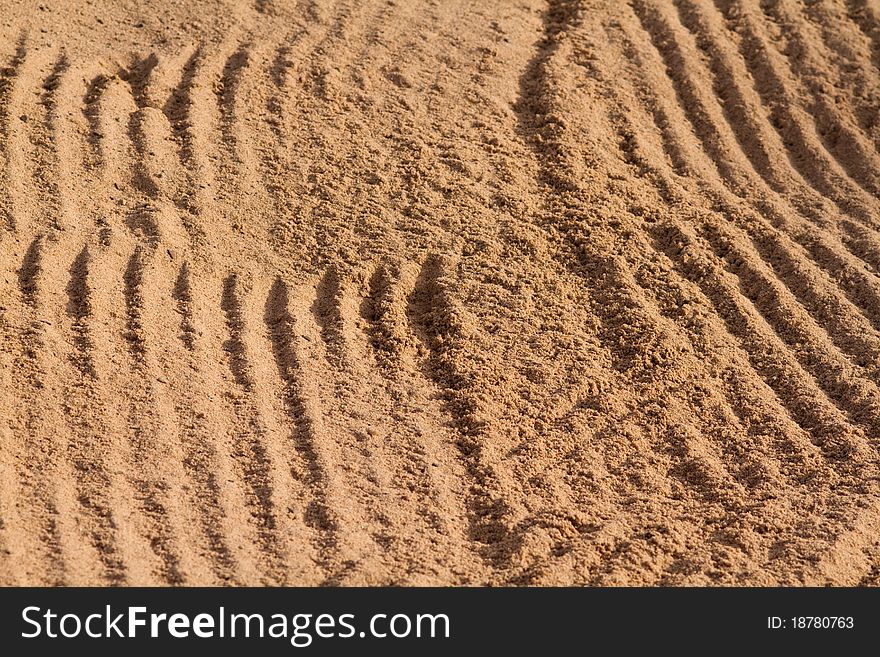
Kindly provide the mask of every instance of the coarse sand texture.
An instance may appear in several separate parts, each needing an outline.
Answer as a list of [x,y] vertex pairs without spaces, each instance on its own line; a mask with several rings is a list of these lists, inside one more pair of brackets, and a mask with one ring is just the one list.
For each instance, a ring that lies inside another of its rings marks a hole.
[[880,4],[877,0],[61,0],[0,0],[0,585],[871,585],[880,583]]

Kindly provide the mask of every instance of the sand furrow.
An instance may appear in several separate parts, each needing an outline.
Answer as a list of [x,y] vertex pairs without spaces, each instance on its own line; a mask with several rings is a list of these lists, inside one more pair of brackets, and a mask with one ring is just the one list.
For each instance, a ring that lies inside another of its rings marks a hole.
[[276,309],[279,279],[268,274],[251,278],[247,301],[242,307],[244,314],[242,337],[248,358],[249,370],[253,377],[255,407],[266,428],[265,445],[270,466],[276,521],[275,533],[283,552],[285,567],[283,581],[306,579],[317,584],[329,574],[326,568],[315,568],[322,561],[321,547],[336,542],[338,537],[331,504],[325,504],[322,483],[314,480],[314,451],[300,449],[311,441],[308,425],[320,425],[321,418],[316,416],[303,417],[292,413],[289,372],[279,368],[278,350],[285,339],[273,330],[271,309]]
[[6,98],[5,147],[8,200],[4,205],[8,208],[8,224],[23,234],[32,236],[46,227],[40,220],[35,204],[40,197],[45,200],[45,192],[31,192],[31,186],[36,184],[39,191],[38,166],[46,164],[47,153],[39,147],[45,135],[41,131],[45,126],[41,124],[44,108],[40,101],[40,80],[51,68],[54,57],[50,51],[42,50],[34,51],[27,43],[26,37],[22,36],[11,66],[4,71]]
[[[624,158],[633,166],[640,167],[638,154],[635,150],[631,150],[629,142],[633,137],[624,130],[621,142],[625,149]],[[673,195],[667,199],[671,201],[678,194],[670,191],[669,182],[667,181],[667,192],[660,191],[663,193]],[[813,428],[807,424],[807,430],[808,432]],[[864,440],[862,439],[860,444],[864,445]],[[592,239],[596,240],[595,232]],[[627,322],[631,321],[628,317]],[[845,426],[845,422],[841,423]]]
[[[103,288],[96,280],[93,252],[82,243],[88,239],[89,225],[78,220],[81,210],[76,200],[84,184],[79,163],[83,161],[80,150],[87,142],[86,127],[75,110],[83,93],[80,84],[92,77],[92,70],[70,69],[64,64],[65,75],[57,74],[48,86],[53,94],[46,122],[58,155],[59,207],[67,220],[61,225],[66,229],[56,234],[47,244],[44,268],[47,280],[43,290],[46,316],[53,316],[52,307],[65,308],[57,325],[67,344],[73,345],[73,353],[60,357],[68,349],[48,348],[60,356],[55,363],[56,378],[61,384],[73,439],[69,443],[67,457],[77,474],[76,489],[81,506],[82,530],[98,553],[103,572],[98,574],[88,566],[80,566],[70,575],[73,580],[82,583],[97,582],[99,577],[112,582],[124,582],[128,576],[127,565],[140,557],[133,557],[127,541],[133,530],[124,514],[125,503],[120,499],[131,493],[114,472],[116,464],[107,450],[107,436],[120,428],[114,421],[105,424],[106,412],[101,401],[105,398],[105,388],[100,380],[93,312],[100,303],[98,290]],[[96,430],[101,438],[95,439]]]
[[352,483],[352,473],[363,467],[364,459],[349,437],[325,426],[324,396],[332,387],[332,376],[321,361],[321,329],[310,310],[313,301],[304,293],[295,296],[281,279],[276,279],[267,298],[265,318],[273,343],[273,352],[279,373],[285,384],[284,398],[288,412],[297,429],[295,440],[308,468],[309,482],[314,492],[314,500],[307,510],[307,523],[324,534],[324,548],[330,558],[325,567],[328,572],[327,583],[344,583],[356,569],[373,562],[382,546],[377,542],[374,524],[377,520],[364,505],[363,487],[372,488],[373,484],[356,476]]
[[[558,218],[552,226],[577,245],[578,264],[570,265],[583,279],[591,292],[591,311],[597,316],[602,344],[621,375],[623,385],[634,389],[634,394],[652,395],[651,388],[665,379],[658,374],[672,367],[691,348],[688,338],[658,313],[646,295],[657,293],[642,291],[622,257],[602,254],[603,249],[614,251],[614,232],[598,225],[586,235],[564,220],[580,213],[575,196],[582,184],[586,185],[591,172],[577,165],[579,152],[562,146],[562,138],[569,127],[563,120],[568,91],[560,93],[557,85],[570,84],[572,79],[559,61],[573,57],[580,63],[568,37],[580,28],[582,17],[572,3],[555,3],[545,18],[545,39],[531,67],[533,80],[540,88],[527,87],[530,97],[540,99],[540,104],[522,107],[528,113],[523,122],[528,133],[534,134],[534,149],[550,159],[540,178],[548,187],[567,192],[562,198],[549,197],[551,210]],[[698,419],[699,415],[675,403],[668,411],[652,407],[639,412],[650,413],[652,425],[670,425],[669,434],[663,437],[645,436],[646,447],[654,451],[652,460],[667,462],[665,487],[681,487],[708,503],[725,498],[736,486],[719,457],[722,446],[707,442],[700,430],[713,432]],[[618,564],[599,569],[595,581],[614,581],[618,568],[627,569],[628,550],[621,550]],[[600,143],[591,133],[579,137],[585,142],[584,150],[601,153],[618,150],[616,144]],[[616,135],[626,149],[629,136],[605,125],[594,126],[594,132],[608,128],[600,139]],[[580,175],[589,176],[582,182],[575,182]],[[615,530],[612,541],[621,541]],[[667,378],[674,380],[678,377],[667,372]],[[660,395],[675,398],[675,392]],[[588,525],[577,531],[589,532]],[[633,435],[632,441],[644,440]]]
[[14,53],[4,67],[0,76],[0,144],[4,167],[0,171],[0,182],[4,196],[4,200],[1,206],[4,220],[4,228],[13,232],[17,228],[13,210],[10,206],[13,191],[19,184],[10,173],[19,154],[14,153],[15,141],[19,133],[16,121],[20,121],[20,116],[14,115],[18,108],[17,79],[21,72],[21,68],[27,53],[26,40],[24,36],[20,36]]
[[199,46],[191,49],[180,69],[180,77],[169,91],[165,102],[159,106],[166,117],[171,128],[179,162],[185,173],[185,179],[179,183],[180,187],[174,201],[180,211],[196,216],[191,225],[187,223],[191,237],[196,244],[202,244],[206,239],[207,228],[204,224],[204,216],[210,205],[209,191],[213,177],[211,172],[210,153],[202,150],[200,140],[204,133],[200,126],[212,127],[213,116],[204,108],[204,96],[211,91],[204,88],[205,82],[203,78],[207,64],[204,46]]
[[220,138],[225,120],[228,133],[228,117],[221,116],[218,95],[225,67],[237,48],[236,35],[232,34],[218,46],[199,45],[185,61],[179,82],[175,85],[161,109],[167,118],[177,145],[178,157],[187,173],[184,191],[177,204],[195,216],[192,232],[199,245],[203,240],[207,249],[241,229],[241,224],[234,211],[221,204],[224,171],[229,172],[225,158],[226,148]]
[[[407,566],[398,564],[407,555],[407,533],[412,526],[401,525],[398,519],[398,510],[407,503],[405,499],[397,499],[393,492],[395,476],[402,476],[381,437],[389,432],[386,417],[377,418],[348,393],[352,374],[345,364],[350,361],[349,346],[342,338],[341,317],[342,290],[338,278],[338,272],[329,272],[315,288],[315,293],[307,309],[311,331],[303,337],[308,341],[320,335],[309,362],[312,375],[320,384],[321,408],[324,419],[324,433],[334,436],[342,465],[341,478],[352,502],[359,510],[355,521],[363,527],[373,545],[372,549],[387,564],[388,573],[381,576],[393,582]],[[329,418],[352,417],[350,421],[328,423]],[[377,568],[366,561],[359,568]],[[371,400],[378,407],[382,402],[380,397]],[[364,374],[366,382],[370,374]]]
[[730,31],[739,36],[739,50],[750,71],[756,90],[762,98],[771,122],[790,152],[789,161],[804,177],[816,191],[835,203],[840,210],[876,230],[873,198],[851,182],[839,163],[825,150],[815,122],[797,102],[794,93],[797,88],[780,55],[769,45],[770,40],[762,25],[754,20],[753,13],[732,2],[717,0],[716,5],[727,21]]
[[[92,124],[98,126],[101,157],[93,175],[106,196],[91,209],[94,214],[101,248],[95,255],[95,286],[111,293],[102,295],[93,326],[98,361],[104,370],[98,374],[104,385],[102,416],[115,428],[108,433],[119,443],[116,447],[120,461],[131,465],[123,469],[129,502],[124,507],[134,523],[127,538],[137,555],[139,570],[129,574],[132,582],[182,582],[193,569],[189,552],[181,557],[180,543],[189,540],[184,509],[178,505],[180,477],[172,478],[171,473],[179,470],[179,457],[165,461],[160,456],[166,449],[174,455],[178,444],[177,429],[171,424],[173,416],[157,388],[154,360],[157,352],[150,344],[154,319],[152,304],[154,258],[168,256],[164,248],[157,257],[156,247],[163,234],[155,209],[138,178],[133,163],[139,161],[129,130],[132,118],[139,110],[130,86],[115,74],[99,87],[103,90],[94,100]],[[144,563],[144,542],[153,556]],[[167,289],[169,298],[174,279],[168,273]]]
[[254,160],[250,144],[243,134],[241,123],[244,119],[240,93],[243,80],[253,74],[253,44],[243,43],[237,47],[231,55],[224,62],[219,81],[215,89],[220,120],[219,125],[222,146],[226,152],[226,160],[232,163],[232,173],[227,174],[230,178],[229,184],[246,196],[255,183],[253,164]]
[[[4,405],[0,419],[0,475],[2,479],[0,554],[4,585],[12,585],[30,571],[36,581],[39,569],[60,583],[62,567],[56,529],[50,524],[43,525],[50,528],[51,544],[41,540],[39,525],[30,524],[30,506],[36,501],[42,513],[55,514],[54,503],[45,488],[40,498],[33,499],[35,489],[28,490],[26,443],[13,433],[10,423],[18,410],[16,400],[9,398]],[[4,300],[0,305],[0,334],[4,348],[0,350],[0,385],[4,391],[15,389],[22,395],[26,379],[18,369],[23,365],[16,353],[20,338],[17,325],[20,309],[13,301],[19,292],[15,273],[13,241],[17,226],[11,200],[12,193],[10,177],[10,138],[14,129],[14,81],[26,52],[24,37],[20,37],[17,46],[7,60],[0,76],[0,153],[3,165],[0,169],[0,210],[3,216],[3,231],[0,235],[0,253],[3,257],[0,278],[0,295]],[[39,563],[47,556],[46,545],[52,555],[50,564]],[[32,369],[29,378],[34,376]]]
[[844,86],[828,65],[830,56],[823,46],[821,37],[790,2],[779,2],[772,7],[766,6],[762,8],[768,30],[785,35],[785,40],[774,44],[777,51],[784,55],[788,65],[785,70],[788,88],[802,99],[801,104],[816,123],[816,132],[824,147],[850,179],[859,186],[873,199],[878,195],[878,155],[874,147],[861,131],[849,105],[839,104],[829,92],[831,88]]
[[[769,217],[777,229],[771,232],[773,243],[779,240],[787,241],[786,233],[803,247],[818,266],[825,270],[843,290],[851,302],[875,324],[876,320],[875,305],[869,301],[876,295],[877,280],[864,269],[864,262],[849,251],[835,235],[827,230],[803,220],[788,210],[784,197],[775,197],[773,190],[763,186],[764,197],[753,202],[754,194],[745,195],[743,199],[752,204],[759,214],[751,213],[761,226],[761,213]],[[687,122],[679,108],[669,104],[663,92],[663,80],[655,78],[650,86],[650,100],[646,101],[650,106],[655,122],[664,138],[663,147],[678,172],[686,170],[708,172],[712,170],[713,163],[691,147],[690,140],[679,127]],[[721,202],[730,209],[732,216],[738,217],[742,211],[738,206],[742,204],[721,185],[712,185],[713,194],[721,194]],[[772,136],[759,130],[752,143],[772,143]],[[742,119],[733,124],[740,126],[747,125],[749,121]],[[643,66],[647,66],[642,60],[637,60]],[[735,152],[735,146],[731,146],[730,152]],[[789,245],[786,250],[797,248]],[[750,220],[747,225],[756,223]],[[817,218],[809,215],[811,220]]]
[[88,83],[85,94],[82,99],[82,112],[87,121],[89,126],[88,143],[89,147],[84,154],[83,162],[85,169],[98,169],[104,164],[102,143],[103,139],[101,118],[99,114],[100,108],[100,100],[112,78],[105,73],[101,72],[91,78]]
[[[122,580],[124,569],[119,556],[111,502],[108,498],[110,487],[102,457],[94,448],[91,433],[94,429],[91,418],[82,412],[84,400],[82,392],[89,389],[89,380],[76,381],[88,367],[88,353],[81,350],[89,346],[80,340],[75,353],[70,355],[72,362],[54,355],[68,352],[61,341],[67,337],[65,309],[70,313],[85,310],[84,304],[71,306],[71,301],[87,301],[76,297],[88,257],[77,257],[67,272],[63,263],[68,256],[61,248],[41,238],[31,245],[20,273],[20,284],[25,301],[35,314],[40,314],[42,328],[35,328],[27,337],[29,347],[34,349],[42,372],[40,386],[43,391],[41,405],[33,410],[48,415],[48,420],[63,410],[65,431],[55,440],[57,447],[45,457],[51,459],[44,467],[49,471],[58,471],[55,494],[63,504],[58,510],[60,516],[56,521],[62,550],[72,555],[64,557],[66,576],[71,582],[92,583],[105,579],[114,583]],[[29,422],[26,429],[39,446],[40,425]],[[69,272],[70,282],[64,279]]]
[[315,319],[319,326],[330,364],[343,372],[349,373],[354,367],[359,367],[359,362],[351,352],[354,347],[351,342],[353,326],[346,326],[355,320],[346,313],[354,303],[349,297],[349,289],[352,284],[336,266],[331,266],[323,273],[316,287],[314,304],[312,308]]
[[787,292],[772,275],[761,271],[766,265],[749,262],[750,258],[719,232],[718,227],[710,224],[705,227],[703,234],[721,260],[743,281],[740,288],[784,341],[790,344],[801,361],[809,370],[816,368],[813,372],[820,384],[839,405],[858,423],[864,422],[871,435],[876,435],[876,386],[859,372],[832,343],[806,312],[791,301]]
[[[23,94],[24,101],[19,121],[27,127],[28,141],[24,168],[21,172],[11,171],[17,175],[30,175],[32,179],[27,196],[27,201],[32,213],[32,220],[34,224],[51,231],[62,230],[66,228],[62,223],[61,186],[65,181],[60,175],[57,133],[55,127],[58,84],[69,68],[69,61],[63,53],[59,54],[50,49],[38,49],[31,61],[38,67],[22,74],[21,82],[28,85]],[[39,76],[38,80],[31,76]]]
[[880,59],[880,9],[874,0],[844,0],[847,16],[858,28],[864,35],[871,45],[872,60],[875,65]]
[[[95,335],[97,281],[95,277],[95,263],[89,247],[83,247],[70,264],[66,286],[58,285],[66,294],[66,307],[74,351],[69,357],[76,371],[62,375],[62,380],[67,381],[66,394],[70,416],[82,424],[73,428],[76,439],[70,443],[67,457],[78,474],[77,491],[85,518],[84,528],[98,553],[103,567],[102,578],[111,583],[125,583],[129,575],[128,564],[141,558],[130,551],[127,541],[133,530],[129,524],[125,506],[132,492],[120,479],[117,469],[119,465],[111,436],[120,426],[106,423],[103,401],[106,390],[103,386],[103,371],[99,370],[100,337]],[[95,583],[95,578],[84,581]],[[96,440],[95,432],[102,436]]]
[[[71,578],[76,581],[95,564],[75,523],[77,516],[77,472],[65,461],[56,458],[67,450],[68,436],[48,429],[53,422],[65,427],[67,421],[57,404],[56,361],[49,355],[65,351],[58,344],[54,295],[63,293],[63,286],[53,286],[58,271],[51,239],[57,235],[40,231],[35,217],[41,213],[39,193],[30,187],[29,165],[33,164],[31,135],[25,128],[29,120],[41,120],[29,99],[38,89],[26,89],[27,84],[40,79],[41,68],[52,71],[52,54],[32,55],[23,37],[7,81],[9,121],[5,144],[6,166],[10,179],[4,206],[8,210],[15,236],[3,240],[3,251],[7,258],[4,276],[9,287],[4,297],[9,314],[6,319],[12,381],[19,395],[31,390],[32,400],[22,408],[11,410],[10,419],[15,418],[11,433],[17,443],[10,451],[19,461],[22,524],[29,533],[19,537],[30,558],[41,564],[31,572],[42,572],[48,583],[61,583]],[[58,70],[58,75],[50,77],[53,89],[62,73]],[[50,123],[48,116],[43,114],[41,131]],[[46,164],[52,158],[42,152]],[[45,213],[52,217],[52,205]],[[16,280],[17,290],[12,287],[11,280]],[[24,569],[34,568],[26,562]]]
[[[458,570],[468,530],[465,506],[465,476],[448,422],[439,403],[431,399],[439,397],[439,390],[418,370],[416,350],[418,343],[409,326],[407,307],[419,270],[416,266],[391,262],[381,265],[369,276],[361,300],[351,297],[351,287],[330,281],[327,300],[315,308],[316,316],[322,316],[328,343],[342,345],[341,367],[348,379],[370,381],[369,391],[359,391],[349,383],[343,383],[341,393],[363,410],[365,428],[354,429],[376,454],[384,456],[382,468],[375,466],[389,491],[388,508],[396,510],[390,532],[402,543],[408,563],[403,564],[408,571],[418,567],[427,582],[437,582],[440,573]],[[436,562],[415,565],[418,543],[427,540],[438,547]]]
[[[860,309],[855,308],[849,300],[837,291],[837,281],[829,280],[823,286],[816,283],[823,277],[817,272],[799,272],[804,254],[782,234],[763,224],[760,215],[755,215],[757,221],[746,221],[746,229],[751,239],[765,258],[773,264],[774,268],[799,299],[803,301],[811,312],[818,312],[823,323],[837,327],[844,321],[848,326],[842,329],[848,336],[842,340],[858,339],[858,334],[864,327],[864,322],[859,314],[873,312],[870,306],[862,302]],[[815,253],[816,241],[821,240],[818,246],[823,254],[817,261],[835,277],[842,263],[854,279],[863,284],[855,291],[844,281],[843,286],[849,293],[849,298],[857,300],[863,297],[866,282],[856,262],[842,249],[811,227],[806,227],[806,236],[799,238],[801,242],[813,247]],[[785,217],[784,207],[770,206],[777,216]],[[829,252],[835,256],[833,266],[825,263]],[[732,116],[731,126],[743,123]],[[786,216],[785,223],[792,223],[791,218]],[[731,151],[735,153],[736,143],[731,146]],[[762,138],[758,137],[760,143],[765,143]],[[704,144],[711,138],[706,136]],[[803,233],[798,229],[796,236]],[[731,161],[735,162],[737,158],[733,157]],[[734,212],[735,218],[740,212]]]
[[[590,285],[594,311],[600,322],[598,334],[611,357],[612,364],[635,397],[634,403],[646,422],[663,430],[648,432],[645,448],[651,450],[652,461],[662,463],[660,471],[667,480],[664,484],[693,504],[726,506],[726,501],[738,496],[743,484],[736,477],[738,467],[727,452],[732,446],[725,435],[735,414],[727,399],[718,398],[709,386],[704,388],[695,382],[687,383],[687,362],[696,357],[692,336],[679,328],[668,314],[661,311],[656,295],[663,294],[662,290],[647,285],[638,270],[620,257],[607,257],[584,247],[581,257],[582,275]],[[665,390],[659,395],[666,400],[662,405],[644,401],[653,397],[657,388]],[[684,397],[677,390],[692,387],[701,392]],[[669,574],[662,572],[657,575],[661,582]],[[726,415],[727,423],[718,422]]]
[[[729,279],[730,273],[722,273],[712,259],[689,248],[691,244],[700,244],[696,236],[670,228],[659,245],[687,277],[700,287],[715,306],[716,310],[750,356],[754,367],[776,391],[798,423],[811,435],[816,436],[821,447],[833,458],[845,457],[864,444],[864,437],[848,425],[845,417],[819,388],[816,381],[802,369],[780,339],[751,305],[738,291],[736,283]],[[682,258],[682,252],[687,252],[688,258]]]
[[[154,255],[141,247],[136,247],[127,258],[122,278],[124,301],[124,328],[121,336],[124,341],[124,362],[130,373],[122,387],[122,394],[125,401],[123,415],[127,420],[133,470],[130,479],[151,546],[160,562],[157,576],[172,584],[181,584],[192,569],[191,565],[181,563],[181,547],[188,539],[187,524],[178,506],[180,478],[170,475],[179,460],[175,451],[177,444],[176,430],[161,400],[157,398],[156,381],[152,363],[153,354],[147,344],[151,327],[145,313],[154,311],[146,298],[146,288],[151,287],[152,261]],[[191,558],[191,554],[187,551],[184,558]]]
[[[171,295],[174,301],[174,309],[179,315],[179,340],[168,341],[166,354],[170,363],[183,363],[187,370],[185,374],[173,371],[168,374],[175,413],[180,418],[182,458],[187,477],[192,483],[191,503],[198,512],[200,526],[207,544],[203,548],[206,552],[211,574],[223,583],[235,582],[238,568],[246,572],[253,572],[238,564],[232,545],[242,549],[230,536],[230,503],[225,484],[230,478],[230,466],[220,454],[225,427],[209,397],[211,389],[204,374],[205,362],[203,348],[204,328],[198,321],[197,301],[194,296],[189,265],[185,261],[180,267]],[[211,582],[206,573],[196,573],[195,582]]]
[[[664,59],[668,71],[681,71],[670,75],[681,103],[688,111],[691,122],[706,151],[719,168],[724,179],[738,195],[749,195],[747,177],[751,165],[773,191],[789,195],[785,202],[791,202],[811,220],[823,221],[823,213],[817,213],[822,191],[809,182],[809,176],[790,153],[791,137],[779,131],[780,119],[774,117],[779,108],[768,100],[767,89],[751,79],[755,71],[743,69],[743,63],[731,50],[731,44],[724,38],[719,37],[717,18],[706,12],[704,6],[689,5],[690,12],[680,12],[679,16],[685,19],[699,37],[690,49],[702,45],[704,52],[710,53],[710,66],[714,74],[715,93],[700,82],[703,78],[711,80],[713,75],[700,75],[701,63],[674,41],[658,41],[658,35],[672,35],[676,19],[668,12],[657,14],[659,10],[640,14],[640,21],[651,20],[655,31],[652,37]],[[757,120],[767,109],[769,124]],[[711,21],[709,30],[693,20]],[[717,99],[733,95],[729,102],[719,103]],[[739,149],[747,159],[736,157]],[[849,242],[849,235],[845,234],[844,239]]]
[[[731,102],[723,102],[723,109],[738,142],[728,138],[726,151],[733,164],[747,174],[749,166],[746,160],[736,155],[740,147],[759,175],[753,182],[762,188],[760,195],[733,187],[732,191],[751,205],[759,214],[768,215],[775,225],[783,229],[811,253],[816,262],[836,277],[841,266],[848,272],[840,283],[864,312],[872,312],[871,307],[857,301],[874,282],[866,278],[863,266],[867,251],[857,245],[859,231],[843,215],[838,221],[829,221],[828,214],[836,214],[788,164],[784,147],[777,133],[767,120],[756,120],[764,114],[761,100],[748,83],[736,81],[749,79],[749,74],[733,51],[734,46],[719,37],[717,17],[706,15],[695,6],[695,11],[703,21],[711,21],[712,28],[701,27],[696,33],[711,37],[713,48],[707,51],[716,81],[716,92],[734,95]],[[713,137],[704,130],[698,118],[684,117],[679,106],[669,105],[664,73],[658,78],[649,70],[654,80],[649,87],[653,114],[664,139],[664,147],[677,171],[711,172],[715,164],[690,148],[690,140],[680,127],[690,122],[709,156],[713,156]],[[643,66],[650,50],[635,47],[629,58]],[[814,225],[800,219],[798,213]],[[708,42],[698,39],[698,46]]]
[[830,54],[829,58],[837,73],[835,87],[845,90],[858,126],[877,149],[880,145],[880,137],[877,133],[878,109],[880,102],[880,86],[875,78],[871,42],[850,17],[844,2],[832,3],[819,3],[803,7],[800,12],[821,36],[822,42]]
[[[222,282],[213,280],[213,276],[192,274],[189,266],[182,264],[172,293],[178,309],[182,310],[180,339],[188,353],[183,357],[193,368],[191,376],[204,385],[204,394],[195,396],[192,407],[187,411],[193,414],[192,426],[184,432],[185,467],[189,469],[195,485],[205,490],[207,497],[202,509],[204,523],[215,522],[204,530],[210,544],[211,558],[218,576],[233,583],[255,582],[262,581],[266,572],[265,559],[274,557],[274,551],[267,556],[260,548],[259,524],[255,518],[255,498],[245,473],[254,467],[241,462],[242,440],[237,433],[241,422],[234,389],[222,370],[216,367],[216,363],[223,360],[222,346],[228,338],[228,330],[223,313],[218,311],[222,303]],[[191,380],[175,380],[178,388],[187,388],[176,395],[181,405],[192,395]]]
[[516,486],[495,443],[491,425],[487,425],[481,411],[478,391],[473,389],[471,375],[459,365],[457,354],[465,353],[475,343],[474,326],[449,291],[449,263],[443,256],[432,254],[423,262],[408,300],[406,311],[411,330],[423,344],[425,352],[420,364],[426,374],[439,388],[445,408],[457,433],[456,442],[465,466],[465,472],[470,481],[465,501],[468,517],[470,539],[480,545],[479,550],[486,563],[502,569],[516,550],[515,524],[522,517],[523,509],[515,502]]
[[[650,298],[662,291],[650,289],[636,268],[619,258],[605,260],[597,253],[585,248],[582,255],[586,275],[595,276],[599,286],[593,290],[597,305],[601,306],[602,332],[613,356],[615,367],[638,386],[656,385],[665,379],[672,390],[677,386],[683,362],[695,357],[693,340],[687,331],[681,330],[669,316],[660,309],[658,300]],[[675,432],[680,435],[681,444],[671,446],[672,455],[679,461],[670,470],[675,477],[677,471],[704,496],[711,498],[725,494],[725,489],[736,484],[723,459],[724,440],[711,440],[713,419],[688,406],[693,402],[675,400],[669,402],[670,413],[683,419]],[[719,399],[722,408],[727,404]],[[674,408],[679,404],[684,404],[683,408]]]
[[[683,248],[683,246],[692,243],[683,236],[682,229],[674,226],[667,226],[658,231],[654,231],[655,239],[659,240],[658,244],[662,250],[676,262],[680,261],[677,252],[667,245],[671,242],[677,244],[677,249]],[[785,257],[796,259],[796,254],[789,256],[784,252],[775,248],[775,242],[771,241],[764,246],[767,252],[771,254],[776,258]],[[715,223],[710,223],[709,226],[714,228],[715,232],[714,234],[717,238],[717,231],[725,232],[730,230],[727,225]],[[834,293],[834,289],[826,286],[815,291],[811,290],[808,292],[812,294]],[[762,236],[761,232],[756,231],[747,240],[746,244],[757,237],[758,241],[767,239],[767,237]],[[820,307],[820,313],[827,312],[827,308],[821,307],[824,302],[817,300],[814,307]],[[763,280],[762,284],[768,284],[772,287],[775,277],[772,276]],[[676,139],[677,143],[681,144],[686,142],[686,140],[681,139],[679,135],[675,135],[672,139]],[[803,280],[802,284],[811,285],[810,279]],[[701,277],[691,276],[692,280],[699,281]],[[673,238],[669,237],[670,233],[671,230],[677,237]],[[688,272],[690,268],[681,266],[683,271]],[[858,316],[851,312],[850,318],[858,318]],[[685,166],[692,167],[696,165],[689,162]],[[758,259],[759,267],[766,266]],[[833,320],[839,318],[826,315],[829,319]],[[662,121],[662,125],[668,125],[670,121]],[[747,262],[749,258],[744,256],[743,260]],[[711,299],[714,297],[707,293],[707,297]],[[732,207],[732,214],[737,213]],[[722,295],[716,295],[717,298],[722,298]],[[709,170],[704,167],[703,169],[704,172]],[[762,287],[762,293],[767,289]],[[813,427],[809,425],[806,428],[810,429]],[[684,261],[686,262],[692,258],[688,258]],[[734,322],[728,322],[730,326]],[[696,271],[701,271],[698,267]],[[852,337],[856,337],[853,332]],[[749,342],[754,342],[754,340],[749,340]],[[787,397],[783,395],[783,400]],[[697,161],[696,166],[700,165]],[[733,335],[737,335],[736,331]],[[722,312],[722,317],[725,315]],[[685,153],[688,151],[681,151]],[[772,385],[772,381],[769,383]]]
[[153,494],[167,516],[173,539],[167,546],[168,555],[180,553],[179,576],[188,583],[211,582],[213,576],[229,579],[230,552],[220,538],[214,521],[220,513],[211,494],[216,492],[216,483],[210,473],[205,471],[205,459],[212,458],[211,435],[206,431],[204,411],[199,415],[199,402],[186,403],[190,392],[182,393],[174,383],[186,380],[190,373],[175,356],[173,347],[164,346],[164,342],[179,326],[173,298],[179,278],[178,265],[167,249],[150,254],[141,253],[130,277],[125,280],[129,289],[130,327],[132,347],[143,389],[143,403],[148,405],[156,423],[151,429],[154,436],[135,457],[155,469],[157,480],[163,482]]
[[[793,286],[794,291],[803,301],[806,296],[806,303],[808,310],[819,313],[819,318],[827,327],[828,323],[835,328],[840,325],[840,321],[848,321],[842,317],[853,318],[851,330],[848,326],[842,329],[845,333],[844,341],[848,343],[852,340],[858,340],[860,332],[864,330],[865,326],[860,324],[858,315],[855,309],[842,301],[845,305],[844,309],[832,310],[833,306],[828,305],[829,298],[840,301],[833,286],[829,286],[819,293],[823,296],[818,299],[814,296],[816,292],[808,287],[805,291],[803,278]],[[773,260],[784,254],[773,244],[763,245],[763,252]],[[849,346],[850,353],[862,353],[862,346]],[[869,348],[866,354],[868,364],[874,360],[870,357],[871,349]],[[760,239],[760,235],[753,232],[752,239]],[[783,274],[783,278],[789,278],[791,273],[797,273],[789,270],[788,275]],[[811,287],[810,281],[805,282]]]
[[[119,139],[124,134],[128,141],[105,148],[120,166],[129,165],[129,172],[114,176],[112,186],[126,197],[136,199],[135,208],[126,211],[125,221],[135,239],[147,244],[134,246],[121,272],[125,305],[125,326],[123,335],[129,354],[130,372],[136,383],[129,391],[128,415],[133,459],[143,470],[142,475],[131,478],[152,548],[161,559],[160,576],[171,582],[182,582],[190,578],[201,578],[209,568],[190,546],[204,540],[191,529],[198,526],[192,510],[197,505],[188,493],[190,487],[184,465],[185,455],[178,427],[181,423],[167,390],[168,378],[162,375],[169,370],[165,349],[153,345],[154,336],[169,333],[161,327],[173,325],[171,295],[176,273],[167,263],[174,258],[172,248],[180,254],[188,248],[188,235],[166,193],[167,186],[162,179],[164,167],[174,162],[164,143],[172,134],[163,114],[148,103],[154,103],[153,74],[159,60],[153,56],[135,63],[108,84],[98,103],[116,120],[112,135]],[[156,250],[160,241],[166,247]]]
[[235,416],[233,431],[232,454],[252,521],[257,531],[262,558],[268,560],[266,578],[278,578],[283,576],[279,566],[285,557],[282,539],[276,532],[280,515],[288,509],[276,498],[279,493],[274,487],[271,456],[267,450],[269,436],[266,425],[266,418],[262,415],[255,399],[255,374],[245,338],[245,314],[243,309],[252,287],[235,272],[223,279],[220,306],[225,320],[227,334],[222,346],[234,387],[229,393]]

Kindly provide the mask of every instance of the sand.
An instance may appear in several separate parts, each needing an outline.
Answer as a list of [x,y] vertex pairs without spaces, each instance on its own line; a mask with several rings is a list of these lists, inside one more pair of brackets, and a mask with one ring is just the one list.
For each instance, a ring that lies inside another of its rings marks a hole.
[[0,585],[874,585],[880,578],[880,8],[876,0],[549,0],[157,0],[0,1]]

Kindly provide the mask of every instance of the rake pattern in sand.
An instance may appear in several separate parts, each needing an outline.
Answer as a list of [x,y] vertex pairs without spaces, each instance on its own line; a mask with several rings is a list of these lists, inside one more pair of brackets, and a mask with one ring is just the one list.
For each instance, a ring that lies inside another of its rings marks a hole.
[[873,1],[668,0],[441,3],[316,1],[229,3],[232,25],[204,28],[201,40],[114,50],[3,27],[0,107],[0,584],[876,584],[878,576],[880,389],[880,15]]

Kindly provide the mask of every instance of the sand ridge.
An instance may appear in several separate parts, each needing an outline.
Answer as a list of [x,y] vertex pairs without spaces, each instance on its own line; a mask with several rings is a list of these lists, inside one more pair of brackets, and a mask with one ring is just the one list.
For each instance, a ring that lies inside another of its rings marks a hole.
[[880,132],[878,126],[880,10],[872,0],[646,0],[392,1],[0,2],[0,437],[0,584],[248,585],[395,584],[589,585],[876,584],[880,554],[877,438],[880,434]]

